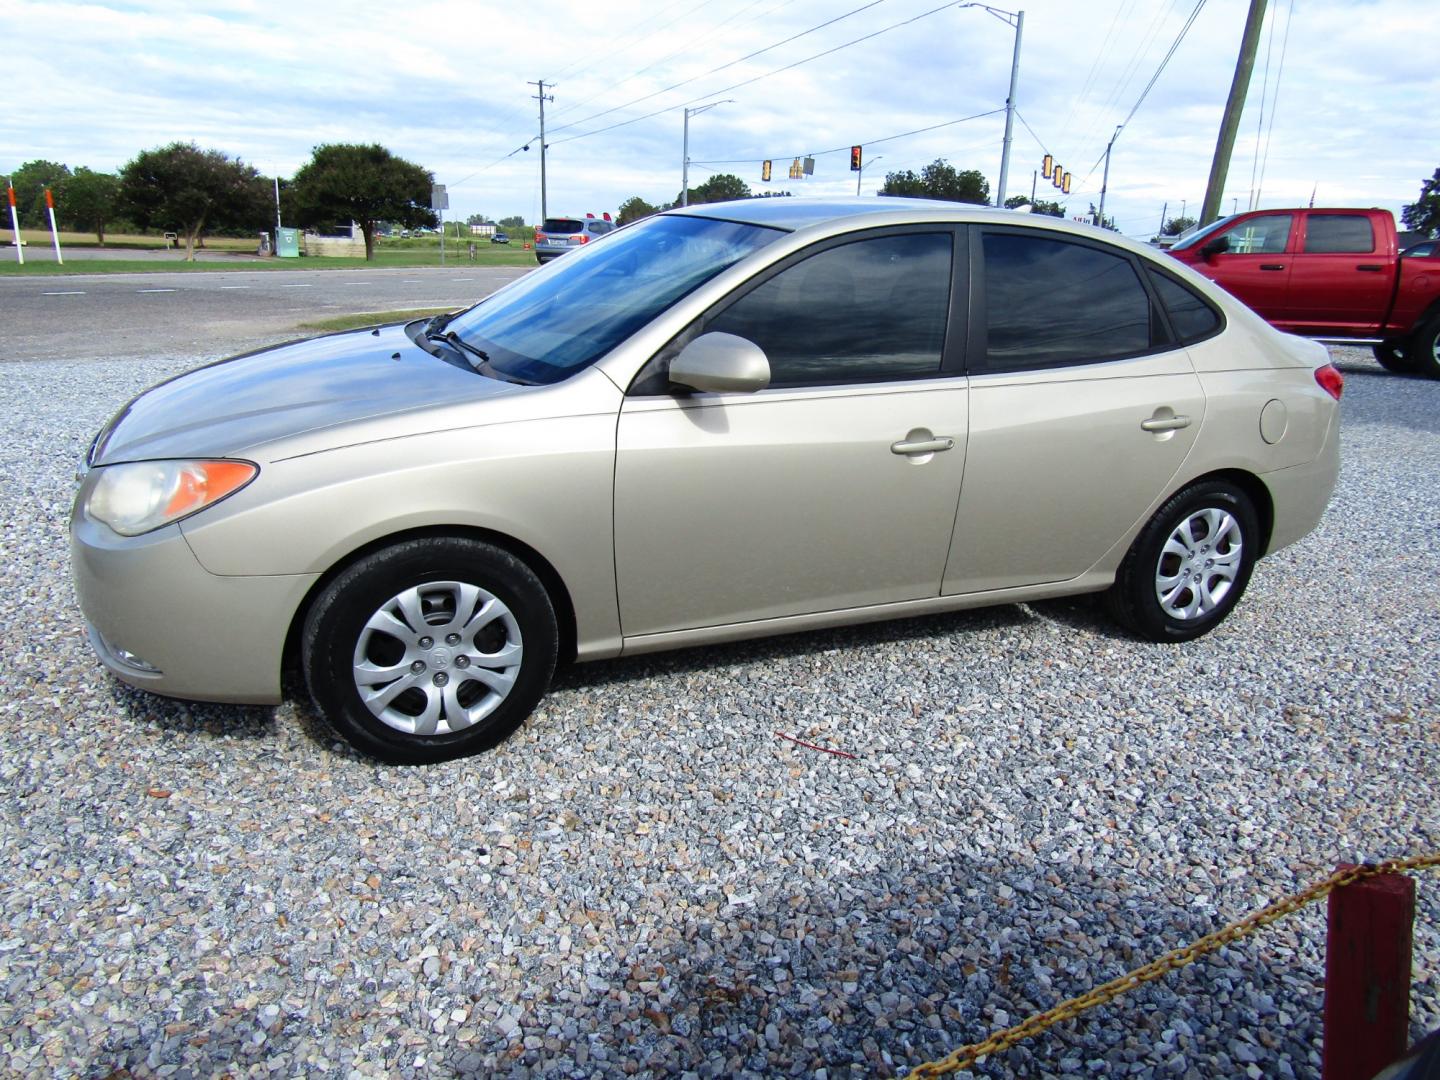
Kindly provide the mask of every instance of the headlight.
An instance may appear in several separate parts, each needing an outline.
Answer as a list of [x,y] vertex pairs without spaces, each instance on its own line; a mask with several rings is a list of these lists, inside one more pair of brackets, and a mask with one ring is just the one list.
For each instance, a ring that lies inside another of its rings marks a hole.
[[258,467],[248,462],[225,460],[181,460],[130,463],[104,467],[97,470],[98,478],[86,505],[87,514],[122,535],[131,536],[142,534],[185,517],[222,499],[243,487],[258,474]]

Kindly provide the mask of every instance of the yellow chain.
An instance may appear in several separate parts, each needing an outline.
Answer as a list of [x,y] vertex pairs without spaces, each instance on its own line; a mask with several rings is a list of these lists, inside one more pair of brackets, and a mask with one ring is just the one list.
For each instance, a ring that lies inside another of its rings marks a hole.
[[916,1066],[908,1075],[909,1079],[939,1077],[971,1066],[985,1057],[1002,1052],[1064,1020],[1074,1019],[1090,1009],[1107,1003],[1127,992],[1170,973],[1328,895],[1332,890],[1375,876],[1440,867],[1440,852],[1342,869],[1300,892],[1283,898],[1189,944],[1176,949],[1147,964],[1033,1016],[978,1043],[960,1047],[941,1059]]

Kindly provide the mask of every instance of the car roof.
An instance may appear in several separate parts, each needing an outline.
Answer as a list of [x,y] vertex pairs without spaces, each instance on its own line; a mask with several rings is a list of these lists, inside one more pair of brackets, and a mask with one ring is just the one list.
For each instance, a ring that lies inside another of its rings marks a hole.
[[1155,259],[1156,250],[1112,230],[1103,230],[1093,224],[1018,210],[952,201],[884,196],[880,197],[818,198],[765,197],[675,208],[664,212],[667,216],[680,215],[712,218],[798,232],[826,233],[913,223],[969,223],[1038,228],[1105,242]]

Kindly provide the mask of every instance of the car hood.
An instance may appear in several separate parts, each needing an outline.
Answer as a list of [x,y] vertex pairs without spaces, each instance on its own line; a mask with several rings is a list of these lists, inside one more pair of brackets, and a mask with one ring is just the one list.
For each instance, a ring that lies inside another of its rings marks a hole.
[[230,358],[177,376],[138,395],[102,431],[90,456],[93,466],[145,459],[235,455],[279,438],[438,404],[451,404],[515,392],[522,387],[483,376],[446,350],[436,357],[413,343],[401,325],[343,333],[282,345]]

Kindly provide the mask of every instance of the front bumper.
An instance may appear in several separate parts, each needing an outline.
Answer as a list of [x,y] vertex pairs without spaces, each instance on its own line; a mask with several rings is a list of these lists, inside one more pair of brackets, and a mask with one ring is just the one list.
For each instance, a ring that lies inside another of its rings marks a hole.
[[264,576],[218,576],[200,566],[176,524],[138,537],[123,537],[76,511],[69,526],[73,585],[89,627],[91,643],[102,663],[121,680],[140,689],[175,697],[232,703],[274,704],[281,700],[281,667],[286,638],[295,614],[318,575]]

